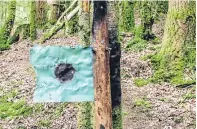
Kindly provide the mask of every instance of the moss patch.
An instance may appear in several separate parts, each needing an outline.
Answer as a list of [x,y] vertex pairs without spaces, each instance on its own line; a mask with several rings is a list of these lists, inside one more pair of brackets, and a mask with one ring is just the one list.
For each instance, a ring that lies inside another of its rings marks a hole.
[[149,108],[153,107],[152,106],[151,101],[150,103],[147,99],[143,98],[144,99],[138,99],[135,101],[135,105],[138,106]]
[[143,79],[137,78],[135,79],[134,80],[134,84],[138,87],[142,87],[146,85],[150,82],[150,79]]
[[21,99],[16,101],[16,102],[10,101],[10,99],[14,98],[17,94],[17,92],[15,91],[11,91],[0,97],[0,118],[3,119],[8,118],[13,119],[19,116],[27,116],[31,114],[32,114],[33,109],[31,108],[33,107],[28,106],[25,101]]

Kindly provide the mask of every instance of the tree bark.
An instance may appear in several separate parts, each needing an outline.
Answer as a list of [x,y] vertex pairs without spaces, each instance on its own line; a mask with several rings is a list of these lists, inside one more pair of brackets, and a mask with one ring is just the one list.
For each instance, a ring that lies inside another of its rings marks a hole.
[[0,29],[0,44],[6,44],[7,40],[8,39],[13,27],[15,18],[16,5],[16,1],[14,0],[12,1],[10,1],[8,7],[8,14],[6,19],[3,25]]
[[154,39],[155,37],[153,33],[152,32],[152,27],[154,22],[153,11],[154,7],[153,6],[154,3],[150,1],[141,1],[140,3],[141,7],[140,5],[141,9],[140,7],[141,21],[141,25],[143,29],[142,39],[147,40]]
[[50,10],[49,17],[49,21],[51,24],[55,24],[57,22],[59,14],[59,9],[58,11],[59,7],[59,1],[57,0],[47,0],[47,2],[49,5]]
[[37,38],[36,25],[36,4],[34,0],[30,1],[31,2],[30,5],[31,3],[30,8],[30,37],[32,41],[36,39]]
[[36,15],[37,27],[41,28],[46,24],[47,20],[46,4],[46,1],[38,0],[36,3]]
[[94,59],[95,57],[94,66],[94,76],[95,96],[95,107],[96,129],[112,129],[112,110],[111,97],[110,78],[109,57],[109,50],[108,52],[109,44],[108,30],[107,23],[107,2],[105,1],[94,1],[94,7],[93,28],[93,47],[95,52]]
[[185,48],[186,43],[195,42],[195,39],[189,39],[188,41],[188,37],[190,37],[191,31],[195,33],[195,28],[191,29],[189,25],[194,25],[197,23],[191,21],[195,21],[195,2],[189,1],[169,1],[169,6],[165,27],[164,32],[164,36],[162,41],[162,45],[161,49],[157,55],[152,58],[154,62],[159,62],[157,65],[158,68],[156,70],[155,75],[154,75],[156,80],[161,80],[166,79],[163,81],[167,81],[176,84],[180,84],[185,82],[184,76],[184,72],[183,71],[186,64],[185,65],[184,59]]
[[86,0],[87,1],[79,1],[80,7],[81,7],[79,13],[79,21],[78,19],[79,24],[79,28],[80,28],[79,32],[79,36],[81,40],[81,43],[86,46],[90,45],[90,1]]

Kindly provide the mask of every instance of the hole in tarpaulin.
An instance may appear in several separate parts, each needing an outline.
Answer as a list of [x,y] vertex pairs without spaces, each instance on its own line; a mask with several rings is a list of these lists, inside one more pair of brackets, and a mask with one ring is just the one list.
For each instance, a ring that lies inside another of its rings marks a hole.
[[55,69],[55,75],[58,80],[60,80],[60,82],[65,82],[71,80],[72,80],[73,76],[74,78],[75,71],[74,66],[73,68],[72,64],[60,63],[60,65],[59,63]]

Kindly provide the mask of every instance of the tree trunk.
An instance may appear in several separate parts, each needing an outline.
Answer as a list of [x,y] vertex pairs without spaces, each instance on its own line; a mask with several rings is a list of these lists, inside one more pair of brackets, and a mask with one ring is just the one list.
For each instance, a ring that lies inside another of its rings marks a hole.
[[94,59],[95,59],[94,64],[94,77],[95,97],[95,109],[96,129],[112,129],[112,114],[111,95],[110,80],[109,55],[109,39],[108,35],[107,18],[107,2],[105,1],[94,1],[94,5],[93,30],[93,45],[92,43],[95,52]]
[[32,41],[36,39],[37,38],[36,25],[36,2],[34,0],[30,1],[31,6],[30,4],[30,37]]
[[143,29],[142,39],[147,40],[154,39],[155,37],[153,33],[152,32],[152,27],[154,22],[153,11],[154,7],[153,6],[154,3],[150,1],[141,1],[140,4],[141,9],[140,7],[141,23],[141,25]]
[[37,27],[40,28],[41,28],[46,24],[47,20],[46,4],[46,1],[38,0],[36,3],[36,15]]
[[79,28],[80,28],[79,32],[79,36],[81,40],[81,43],[86,46],[90,45],[90,1],[86,0],[87,1],[79,1],[79,4],[81,8],[79,12],[79,21],[78,19],[79,24]]
[[49,21],[51,24],[55,24],[58,19],[59,13],[59,9],[58,11],[59,7],[59,1],[57,0],[47,0],[47,2],[49,5],[50,10],[49,13],[50,11],[49,16]]
[[[134,6],[133,2],[129,1],[121,1],[121,2],[120,6],[122,10],[121,11],[120,26],[119,25],[120,31],[127,32],[131,32],[134,28],[135,25],[134,20]],[[115,9],[114,11],[116,11]]]
[[0,50],[4,50],[9,48],[9,44],[7,44],[7,41],[10,35],[11,31],[13,27],[15,17],[16,5],[16,1],[14,0],[12,1],[10,1],[8,7],[8,14],[5,22],[1,28],[0,29]]
[[156,81],[157,80],[162,80],[176,84],[181,84],[185,82],[184,75],[184,71],[183,71],[186,64],[186,63],[184,58],[188,58],[189,57],[184,57],[185,50],[187,43],[191,43],[189,42],[195,43],[195,39],[188,39],[188,37],[191,37],[191,31],[195,33],[195,27],[191,28],[190,25],[195,25],[195,2],[183,1],[169,1],[169,6],[165,27],[164,32],[164,36],[162,42],[162,47],[158,54],[152,58],[153,62],[157,63],[155,67],[156,67],[156,71],[154,76]]
[[[85,47],[90,45],[90,1],[86,0],[88,1],[78,1],[79,3],[80,8],[79,13],[79,19],[78,21],[80,29],[79,31],[80,43]],[[78,119],[78,129],[93,129],[94,127],[93,113],[94,109],[94,104],[91,102],[83,102],[79,104],[79,109],[78,116],[77,121]]]

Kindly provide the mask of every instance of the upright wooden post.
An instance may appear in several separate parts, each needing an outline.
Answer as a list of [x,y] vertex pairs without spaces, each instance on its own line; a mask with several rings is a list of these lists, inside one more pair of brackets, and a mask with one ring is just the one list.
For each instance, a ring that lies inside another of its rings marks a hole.
[[108,50],[109,44],[108,30],[107,23],[107,2],[105,1],[94,1],[93,25],[93,47],[95,52],[94,59],[95,59],[94,64],[94,76],[95,96],[95,113],[96,124],[95,122],[96,129],[112,129],[112,110],[111,97],[110,80],[109,53],[109,48]]

